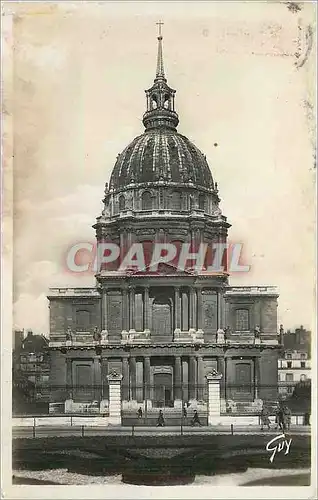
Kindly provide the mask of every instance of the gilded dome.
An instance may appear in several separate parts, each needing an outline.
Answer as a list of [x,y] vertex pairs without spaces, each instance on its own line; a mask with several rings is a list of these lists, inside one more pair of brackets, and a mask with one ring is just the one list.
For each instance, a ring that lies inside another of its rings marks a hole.
[[192,182],[196,186],[210,189],[214,189],[213,181],[211,172],[205,157],[199,149],[186,137],[167,127],[150,128],[143,134],[135,138],[124,150],[118,157],[110,179],[110,188],[118,190],[132,183],[148,183],[157,182],[161,180],[168,182],[183,183],[187,184]]

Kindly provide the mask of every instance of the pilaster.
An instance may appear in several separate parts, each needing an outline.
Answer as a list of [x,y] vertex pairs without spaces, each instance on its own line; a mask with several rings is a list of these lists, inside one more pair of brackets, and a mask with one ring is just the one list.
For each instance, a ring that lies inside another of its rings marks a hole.
[[218,423],[221,412],[220,397],[220,381],[223,376],[214,369],[211,373],[206,376],[207,381],[208,385],[208,425],[212,425]]
[[113,425],[121,425],[121,385],[122,375],[118,374],[118,373],[114,371],[107,376],[109,384],[109,423]]

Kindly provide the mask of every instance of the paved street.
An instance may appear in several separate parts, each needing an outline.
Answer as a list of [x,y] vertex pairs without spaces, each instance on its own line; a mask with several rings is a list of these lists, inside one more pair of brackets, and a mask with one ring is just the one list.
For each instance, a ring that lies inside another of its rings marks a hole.
[[[194,427],[166,427],[159,428],[157,427],[124,427],[110,426],[106,427],[96,426],[65,426],[37,426],[36,427],[24,426],[14,427],[12,431],[13,438],[27,438],[42,437],[65,436],[109,436],[113,435],[128,436],[152,436],[156,435],[160,436],[165,435],[190,435],[194,434],[199,435],[223,434],[228,435],[232,434],[231,428],[226,426]],[[273,429],[269,431],[261,431],[259,426],[234,426],[233,431],[233,435],[268,435],[277,434],[280,432]],[[310,428],[305,426],[295,426],[289,431],[288,435],[310,435]]]

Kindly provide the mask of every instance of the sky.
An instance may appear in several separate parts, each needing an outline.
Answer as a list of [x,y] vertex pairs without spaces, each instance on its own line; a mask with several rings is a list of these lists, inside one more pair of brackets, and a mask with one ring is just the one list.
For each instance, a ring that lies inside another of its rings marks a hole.
[[313,5],[304,4],[299,12],[291,12],[285,3],[201,2],[61,3],[11,4],[13,45],[12,58],[14,213],[13,237],[14,327],[29,329],[47,335],[49,331],[49,310],[46,295],[50,286],[94,286],[94,276],[71,274],[65,270],[65,256],[69,247],[78,242],[94,242],[94,221],[101,214],[104,185],[108,181],[117,156],[133,138],[143,132],[142,119],[146,104],[144,90],[150,87],[155,75],[157,44],[157,20],[163,19],[164,64],[169,85],[176,90],[176,106],[180,120],[178,131],[188,137],[207,157],[214,180],[218,182],[222,211],[231,224],[229,240],[243,243],[245,262],[251,265],[251,272],[234,275],[229,282],[234,285],[277,285],[280,294],[278,316],[286,329],[302,325],[311,329],[314,321],[315,286],[315,170],[313,158],[314,134],[315,56],[305,33],[314,16]]

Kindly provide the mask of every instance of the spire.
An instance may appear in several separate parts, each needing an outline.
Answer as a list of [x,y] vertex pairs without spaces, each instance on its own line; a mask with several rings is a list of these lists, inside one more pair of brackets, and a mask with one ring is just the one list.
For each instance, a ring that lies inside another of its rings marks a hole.
[[161,26],[164,25],[162,21],[155,23],[159,26],[158,37],[158,48],[157,61],[156,76],[153,84],[151,88],[145,91],[147,98],[147,109],[143,117],[143,122],[145,126],[146,130],[162,128],[169,128],[175,130],[179,121],[178,116],[175,110],[174,97],[175,99],[175,90],[174,90],[168,86],[164,71],[163,59]]
[[161,29],[161,27],[164,23],[162,21],[158,21],[160,22],[157,22],[159,32],[158,33],[158,48],[157,63],[156,76],[156,80],[159,78],[165,79],[164,69],[163,60],[162,39],[163,39]]

